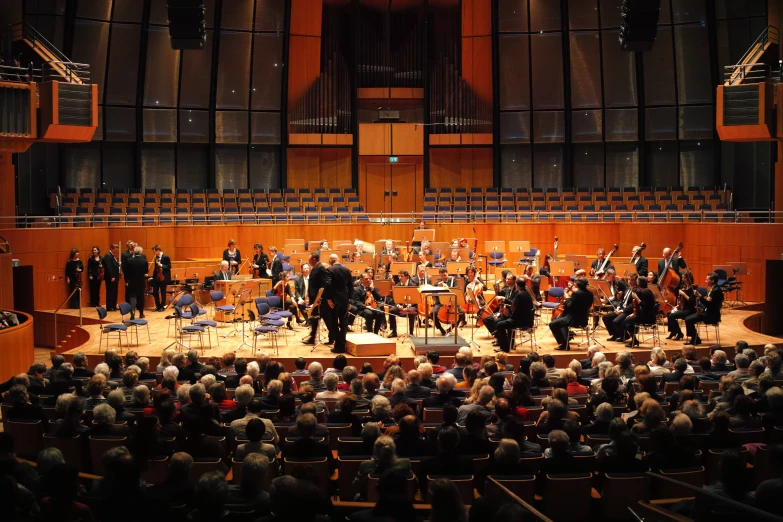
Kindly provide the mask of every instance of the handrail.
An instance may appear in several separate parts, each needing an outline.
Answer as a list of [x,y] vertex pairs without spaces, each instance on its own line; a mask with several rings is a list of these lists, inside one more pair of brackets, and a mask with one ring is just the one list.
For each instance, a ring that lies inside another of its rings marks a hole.
[[[779,44],[779,31],[777,27],[769,25],[762,32],[750,46],[743,56],[739,60],[736,65],[742,65],[748,57],[754,50],[756,44],[761,43],[762,49],[770,39],[774,44],[776,40]],[[769,38],[771,34],[773,38]]]
[[[31,25],[25,22],[20,22],[12,26],[12,34],[19,36],[30,41],[34,46],[38,46],[47,51],[56,60],[48,60],[44,59],[44,63],[54,69],[53,65],[59,65],[65,72],[65,78],[72,82],[73,78],[76,78],[83,82],[89,82],[89,74],[90,64],[85,64],[75,63],[66,56]],[[34,77],[34,71],[40,71],[40,75],[41,81],[44,81],[44,68],[37,70],[30,67],[29,81],[33,81]],[[64,76],[58,73],[59,78]]]
[[[76,287],[71,292],[65,300],[55,309],[54,314],[54,347],[56,348],[59,342],[59,339],[57,335],[57,316],[58,312],[71,298],[78,290],[79,294],[80,304],[81,302],[81,295],[82,287]],[[79,326],[82,327],[83,326],[82,313],[82,308],[80,305],[79,310]]]
[[510,498],[510,499],[519,504],[539,520],[546,522],[552,522],[551,519],[539,511],[527,502],[518,496],[495,479],[491,477],[487,477],[487,480],[497,487]]

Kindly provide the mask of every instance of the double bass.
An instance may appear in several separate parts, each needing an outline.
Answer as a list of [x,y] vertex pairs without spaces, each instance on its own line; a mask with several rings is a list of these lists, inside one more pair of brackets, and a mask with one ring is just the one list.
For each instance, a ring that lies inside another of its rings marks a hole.
[[680,253],[684,246],[681,241],[672,253],[670,257],[658,279],[658,286],[664,301],[660,305],[660,311],[666,315],[677,305],[677,291],[681,281],[681,277],[677,271],[671,268],[672,260]]
[[[612,249],[606,256],[602,264],[604,267],[608,267],[611,256],[616,253],[619,248],[619,244],[614,244]],[[602,269],[600,276],[597,271],[591,269],[594,279],[604,280],[606,276],[606,270]],[[600,265],[598,269],[601,269]]]

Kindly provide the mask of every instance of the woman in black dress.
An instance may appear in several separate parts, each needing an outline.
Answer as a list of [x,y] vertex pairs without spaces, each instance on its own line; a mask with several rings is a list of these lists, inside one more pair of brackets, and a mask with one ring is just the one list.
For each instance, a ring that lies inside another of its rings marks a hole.
[[[71,250],[69,259],[66,263],[65,272],[66,282],[68,286],[68,290],[69,294],[77,288],[81,288],[82,284],[82,273],[84,270],[83,262],[79,258],[79,249],[75,248]],[[70,299],[69,304],[70,308],[75,309],[80,309],[80,292],[74,292]]]
[[96,246],[94,246],[90,257],[87,262],[87,269],[89,281],[89,290],[90,294],[89,307],[95,307],[100,306],[100,289],[103,278],[103,269],[102,259],[100,255],[100,249]]
[[236,242],[234,239],[230,239],[228,243],[228,248],[224,251],[222,260],[229,262],[230,271],[231,270],[233,274],[237,274],[239,270],[241,263],[241,256],[240,252],[236,246]]

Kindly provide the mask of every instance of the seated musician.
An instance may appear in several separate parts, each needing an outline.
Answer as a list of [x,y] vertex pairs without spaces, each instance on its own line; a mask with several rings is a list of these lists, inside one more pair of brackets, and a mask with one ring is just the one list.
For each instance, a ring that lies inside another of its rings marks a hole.
[[449,257],[448,261],[451,262],[461,262],[462,260],[459,254],[459,250],[454,248],[451,251],[450,259]]
[[718,277],[716,273],[710,272],[706,277],[705,284],[708,288],[707,294],[703,296],[696,289],[695,294],[704,310],[696,310],[696,312],[685,318],[686,329],[686,333],[690,338],[689,344],[698,345],[701,343],[696,326],[700,322],[711,325],[719,323],[721,319],[721,309],[724,299],[724,295],[722,289],[717,285]]
[[483,291],[485,287],[483,282],[477,274],[476,268],[473,266],[469,266],[464,277],[465,287],[465,294],[466,304],[470,313],[477,313],[478,308],[485,306],[486,302],[483,296]]
[[420,258],[419,263],[424,265],[426,267],[433,267],[432,262],[430,262],[428,258],[433,258],[433,253],[430,247],[430,242],[425,240],[422,244],[420,249],[416,252]]
[[642,278],[637,281],[638,287],[632,293],[632,299],[636,306],[637,310],[626,317],[623,322],[622,329],[626,337],[630,339],[626,344],[627,347],[639,346],[639,342],[634,333],[634,328],[636,324],[640,324],[647,325],[654,324],[656,320],[657,306],[653,292],[649,289],[647,280]]
[[[356,315],[363,317],[365,320],[365,330],[377,334],[380,330],[386,326],[385,314],[382,310],[375,308],[377,302],[382,301],[382,297],[376,288],[373,287],[371,276],[366,272],[362,274],[359,286],[354,288],[351,298],[351,303],[356,309]],[[396,320],[393,329],[396,336]]]
[[378,266],[378,268],[377,273],[375,277],[376,280],[384,280],[388,279],[388,275],[387,268],[385,265],[382,264]]
[[[452,329],[450,325],[448,332],[444,329],[438,316],[440,309],[445,305],[450,304],[449,300],[444,297],[444,303],[437,297],[435,297],[432,311],[433,320],[435,327],[444,336],[451,332]],[[449,276],[447,268],[440,268],[439,273],[440,278],[435,284],[435,286],[450,288],[458,288],[458,283],[455,277]],[[459,307],[459,324],[464,327],[465,321],[464,311]]]
[[[496,291],[496,295],[500,304],[499,311],[490,316],[484,318],[484,322],[491,335],[496,336],[498,321],[504,318],[508,315],[508,307],[502,305],[511,305],[515,296],[517,291],[516,282],[516,277],[510,270],[505,270],[501,273],[504,277],[504,287]],[[499,346],[497,339],[493,342],[493,346]]]
[[[293,330],[292,322],[294,317],[297,317],[297,306],[295,303],[295,293],[294,288],[295,282],[289,278],[292,276],[290,271],[286,271],[281,274],[280,280],[274,287],[275,294],[280,298],[283,308],[293,314],[289,318],[286,326],[289,330]],[[305,321],[297,319],[297,322],[300,324]]]
[[215,273],[215,280],[227,280],[225,281],[231,280],[232,272],[230,271],[229,262],[225,260],[221,261],[221,266],[220,270]]
[[499,352],[510,352],[511,346],[511,339],[513,339],[513,330],[517,328],[532,328],[534,321],[534,303],[532,297],[525,289],[526,281],[521,277],[516,280],[517,291],[513,300],[510,315],[497,322],[497,339],[499,347],[494,351]]
[[615,300],[611,300],[608,302],[614,306],[614,312],[608,313],[603,316],[603,322],[610,336],[607,340],[611,341],[624,342],[623,335],[622,325],[627,316],[633,313],[632,296],[632,291],[637,287],[638,274],[630,274],[628,280],[627,284],[621,280],[617,281],[616,286]]
[[590,271],[591,275],[597,278],[605,274],[607,269],[612,267],[610,259],[607,259],[605,251],[603,248],[599,248],[597,252],[597,259],[592,262]]
[[558,344],[555,350],[570,350],[568,343],[568,326],[585,327],[588,322],[588,315],[593,302],[593,294],[587,290],[588,280],[582,276],[576,279],[576,289],[566,301],[563,315],[556,319],[550,321],[549,326]]
[[657,281],[658,275],[654,272],[651,271],[647,273],[647,277],[646,277],[648,284],[657,284]]
[[387,240],[385,244],[384,248],[381,253],[381,256],[389,256],[393,258],[392,261],[396,260],[399,255],[399,251],[394,245],[393,241]]
[[[408,332],[412,333],[414,329],[414,325],[415,319],[418,315],[418,305],[416,304],[395,303],[397,311],[397,315],[405,314],[408,318]],[[415,287],[417,286],[406,270],[400,270],[398,273],[398,278],[399,282],[394,285],[396,286],[411,287]]]
[[308,319],[308,313],[307,308],[309,305],[309,288],[311,267],[308,263],[304,263],[301,267],[301,275],[295,279],[295,293],[296,303],[302,314],[305,319]]
[[520,278],[524,280],[525,282],[530,281],[532,291],[536,301],[534,304],[537,306],[541,306],[540,287],[540,276],[535,274],[533,263],[527,265],[524,274]]
[[419,286],[432,284],[431,278],[426,272],[426,266],[420,264],[417,269],[418,273],[413,279],[414,286]]
[[667,317],[668,333],[667,339],[681,340],[684,336],[677,320],[684,319],[696,313],[696,304],[695,289],[693,286],[693,275],[689,272],[685,272],[682,276],[681,282],[683,286],[677,290],[679,299],[677,309],[670,312]]

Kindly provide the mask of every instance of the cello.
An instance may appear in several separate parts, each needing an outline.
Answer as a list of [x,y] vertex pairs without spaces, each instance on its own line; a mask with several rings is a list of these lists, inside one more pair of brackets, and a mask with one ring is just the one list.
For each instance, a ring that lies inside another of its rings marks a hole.
[[678,272],[671,267],[672,262],[683,248],[684,246],[681,241],[672,253],[663,270],[658,279],[658,286],[664,300],[660,305],[660,311],[666,315],[677,305],[677,289],[679,288],[681,277]]

